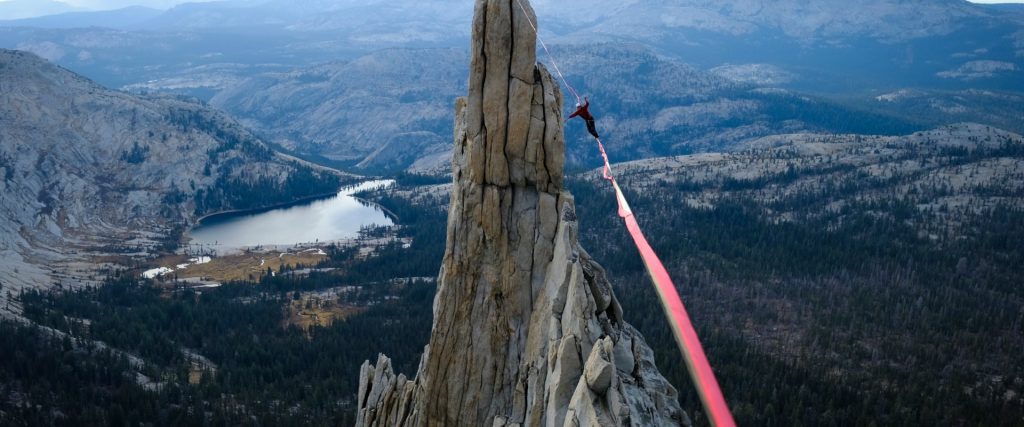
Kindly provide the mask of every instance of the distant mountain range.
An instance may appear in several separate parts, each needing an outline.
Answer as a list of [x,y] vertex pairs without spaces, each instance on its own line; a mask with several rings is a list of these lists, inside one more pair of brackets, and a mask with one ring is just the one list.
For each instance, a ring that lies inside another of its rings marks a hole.
[[[1024,20],[1004,7],[981,6],[958,0],[871,0],[854,4],[837,0],[766,0],[554,1],[536,1],[540,27],[571,82],[594,98],[602,127],[616,140],[617,159],[633,159],[723,148],[752,137],[803,130],[892,134],[967,120],[1019,130],[1019,92],[1024,91]],[[142,93],[167,92],[197,96],[240,117],[245,123],[286,147],[366,170],[442,169],[451,127],[450,103],[464,88],[467,63],[463,54],[472,2],[342,1],[230,1],[182,4],[159,14],[147,9],[71,14],[11,22],[0,28],[0,45],[27,50],[96,79],[103,84]],[[581,144],[569,147],[569,164],[588,164],[590,150]],[[901,93],[930,93],[930,97],[900,97],[900,103],[875,99]],[[57,28],[95,24],[114,28]],[[570,124],[570,143],[582,135]]]
[[[318,66],[287,73],[274,73],[253,77],[215,96],[210,103],[231,113],[278,144],[368,171],[393,172],[408,168],[420,172],[445,172],[449,163],[453,119],[450,107],[453,99],[465,91],[466,53],[458,49],[395,49],[378,52],[347,62]],[[641,46],[595,45],[553,46],[563,68],[574,72],[569,81],[593,101],[592,109],[616,159],[625,160],[728,148],[748,138],[802,130],[894,134],[918,130],[917,122],[840,105],[825,100],[758,84],[770,70],[765,67],[709,73],[657,55]],[[567,123],[567,160],[571,168],[592,164],[594,152],[581,121]],[[575,99],[566,98],[568,109]]]
[[[853,2],[838,0],[752,0],[564,1],[544,0],[535,3],[542,34],[549,42],[565,44],[637,43],[700,68],[769,64],[795,76],[786,85],[812,91],[849,92],[868,88],[891,89],[912,85],[947,88],[1024,89],[1024,18],[1011,7],[972,4],[961,0],[872,0]],[[162,79],[185,77],[195,66],[229,64],[244,68],[272,64],[296,67],[353,58],[387,47],[466,47],[472,2],[448,0],[430,2],[394,1],[258,1],[232,0],[206,3],[184,3],[155,16],[143,11],[123,11],[118,15],[75,14],[38,20],[0,22],[0,47],[27,49],[85,73],[108,85],[121,86]],[[82,28],[93,25],[145,31],[114,32]],[[984,74],[960,72],[980,67],[993,70]],[[232,77],[252,76],[243,72],[233,72]]]
[[[677,38],[672,32],[682,30],[696,30],[735,35],[753,35],[767,31],[777,31],[787,36],[807,41],[863,37],[884,40],[907,40],[929,36],[949,34],[966,23],[963,19],[979,17],[994,18],[984,8],[961,0],[926,0],[922,1],[870,0],[851,2],[840,0],[741,0],[719,1],[709,0],[607,1],[596,4],[578,1],[547,1],[539,4],[538,8],[571,25],[578,32],[598,34],[642,40],[671,40]],[[575,12],[591,5],[587,14]]]
[[[126,29],[139,28],[141,24],[155,18],[164,12],[160,10],[141,6],[133,6],[125,8],[106,11],[71,11],[43,16],[19,19],[0,20],[0,26],[44,28],[52,29],[67,28],[101,27],[116,29]],[[8,18],[13,15],[0,14],[0,17]],[[1,8],[7,3],[0,3]]]
[[[731,0],[727,1],[695,0],[620,1],[542,0],[533,3],[548,31],[565,36],[622,38],[653,41],[676,39],[680,30],[698,30],[735,35],[751,35],[765,31],[778,31],[793,38],[826,40],[853,37],[865,37],[884,40],[907,40],[938,35],[947,35],[968,24],[969,18],[999,18],[999,12],[1019,9],[1014,5],[979,5],[960,0],[929,0],[908,2],[896,0],[867,0],[854,3],[841,0]],[[434,31],[446,28],[450,24],[468,24],[472,11],[472,2],[449,0],[427,2],[397,1],[310,0],[299,3],[285,0],[230,0],[226,1],[186,3],[171,8],[146,24],[146,28],[193,28],[222,29],[236,27],[280,27],[295,31],[339,30],[405,33],[423,40],[430,38]],[[58,13],[72,10],[66,4],[49,0],[46,6]],[[7,1],[10,8],[25,7],[26,0]],[[468,26],[461,26],[457,32],[468,32]],[[407,25],[417,22],[424,25],[418,28]],[[450,27],[446,37],[453,36]],[[37,6],[40,0],[31,0]]]
[[1024,4],[1020,3],[996,3],[994,4],[979,4],[982,6],[990,9],[995,10],[1002,12],[1024,13]]
[[[896,135],[932,127],[970,121],[1024,133],[1024,95],[975,89],[954,91],[907,89],[850,97],[820,97],[778,88],[776,84],[794,77],[767,64],[719,67],[707,73],[641,48],[609,44],[552,46],[564,69],[574,70],[569,82],[591,98],[600,129],[615,159],[621,161],[685,153],[724,150],[753,138],[802,131]],[[447,105],[464,90],[465,53],[452,49],[392,50],[370,54],[357,60],[253,77],[215,96],[210,103],[233,114],[270,139],[289,148],[374,172],[393,172],[405,169],[420,172],[447,171],[453,118]],[[567,124],[567,161],[571,168],[593,165],[595,153],[580,121]]]
[[39,16],[65,13],[74,11],[76,9],[63,2],[48,0],[8,0],[0,3],[0,19],[7,20],[14,20]]
[[[968,119],[1019,131],[1019,94],[1024,88],[1024,21],[1009,7],[982,6],[958,0],[778,1],[759,0],[559,1],[535,1],[540,26],[572,84],[593,97],[601,126],[615,141],[616,158],[625,160],[724,148],[749,138],[800,130],[894,134]],[[451,127],[450,103],[464,88],[467,63],[463,54],[472,2],[446,0],[437,2],[326,0],[301,2],[232,0],[179,5],[159,14],[143,9],[71,14],[11,22],[0,29],[0,45],[27,50],[116,87],[142,93],[161,92],[183,93],[207,99],[285,147],[368,170],[442,169]],[[587,164],[590,155],[577,126],[570,125],[569,164]],[[899,102],[878,100],[893,94],[930,93],[928,97],[899,97]],[[94,24],[119,28],[56,28]]]

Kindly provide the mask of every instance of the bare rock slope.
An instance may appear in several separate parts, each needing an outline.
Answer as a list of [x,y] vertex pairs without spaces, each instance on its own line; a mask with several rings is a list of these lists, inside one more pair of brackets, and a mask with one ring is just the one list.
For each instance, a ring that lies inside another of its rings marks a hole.
[[0,49],[0,288],[6,287],[1,298],[24,287],[47,287],[56,282],[85,283],[103,276],[92,271],[97,264],[129,257],[142,257],[176,235],[176,229],[194,223],[198,213],[241,207],[252,188],[273,188],[300,179],[310,189],[340,181],[336,174],[279,154],[222,113],[194,102],[162,96],[142,97],[110,90],[29,53]]
[[[451,132],[450,99],[465,92],[465,51],[461,49],[382,50],[348,62],[326,64],[282,74],[259,75],[215,96],[210,103],[243,118],[245,124],[259,131],[285,147],[318,154],[331,159],[356,163],[365,168],[401,170],[412,164],[425,152],[448,149],[450,145],[442,142]],[[402,167],[389,168],[393,162]]]
[[690,424],[677,401],[677,391],[657,372],[651,351],[640,334],[623,320],[622,310],[602,269],[578,243],[573,198],[562,186],[564,155],[562,96],[547,69],[535,63],[535,32],[526,19],[536,19],[525,0],[526,12],[507,0],[477,0],[473,29],[469,96],[457,100],[452,192],[446,250],[440,274],[431,338],[414,379],[392,373],[390,362],[383,354],[374,365],[363,365],[358,398],[358,426],[408,425],[529,426],[621,425],[654,426]]

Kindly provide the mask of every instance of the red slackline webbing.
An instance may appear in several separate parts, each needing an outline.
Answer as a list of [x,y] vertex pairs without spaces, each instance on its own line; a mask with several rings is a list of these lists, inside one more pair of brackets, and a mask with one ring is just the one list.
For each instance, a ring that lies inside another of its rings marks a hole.
[[612,184],[618,204],[618,214],[624,221],[658,293],[660,302],[672,329],[704,407],[712,424],[717,427],[734,427],[735,423],[691,321],[679,295],[667,271],[645,237],[625,197],[610,170],[610,164],[603,143],[599,138],[595,138],[604,161],[603,177]]

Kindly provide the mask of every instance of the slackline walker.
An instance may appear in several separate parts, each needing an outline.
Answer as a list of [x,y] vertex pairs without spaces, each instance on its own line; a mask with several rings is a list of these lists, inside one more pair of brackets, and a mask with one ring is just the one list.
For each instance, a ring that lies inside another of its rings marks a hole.
[[595,140],[604,163],[602,173],[603,178],[609,181],[615,193],[618,206],[618,214],[623,220],[641,256],[647,271],[657,291],[661,305],[668,319],[675,338],[686,363],[689,373],[712,425],[719,427],[735,427],[735,422],[708,361],[700,341],[679,295],[667,271],[645,237],[623,193],[611,171],[610,162],[603,143],[596,129],[595,121],[589,110],[589,101],[586,97],[582,99],[576,90],[566,79],[545,42],[540,35],[538,29],[520,0],[515,0],[527,21],[537,34],[537,39],[548,57],[549,61],[564,85],[576,99],[576,111],[568,118],[581,117],[586,123],[588,131]]

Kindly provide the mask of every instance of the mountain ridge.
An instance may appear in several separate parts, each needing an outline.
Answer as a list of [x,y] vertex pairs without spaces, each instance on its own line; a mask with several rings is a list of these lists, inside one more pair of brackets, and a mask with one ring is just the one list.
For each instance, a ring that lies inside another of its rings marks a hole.
[[223,114],[195,102],[167,96],[140,97],[108,90],[85,78],[24,52],[0,50],[0,155],[3,179],[0,214],[5,220],[0,227],[0,282],[14,286],[48,287],[63,278],[92,283],[97,266],[144,256],[166,244],[176,245],[180,228],[192,224],[199,215],[213,211],[269,203],[275,198],[252,193],[259,189],[292,188],[298,179],[309,185],[309,192],[336,190],[341,175],[274,152],[263,142]]
[[[702,68],[773,66],[789,77],[781,86],[811,92],[846,92],[868,87],[889,91],[916,84],[938,89],[1023,90],[1024,19],[1018,15],[960,1],[903,2],[888,0],[850,3],[829,0],[768,2],[761,0],[734,0],[727,2],[677,0],[652,2],[574,2],[548,2],[538,5],[539,15],[551,24],[543,34],[549,43],[570,45],[602,43],[641,44],[659,54]],[[471,11],[466,3],[356,2],[304,2],[301,7],[278,2],[224,2],[180,5],[139,26],[144,31],[124,31],[69,29],[0,28],[0,46],[33,51],[115,87],[138,86],[192,94],[208,99],[234,82],[268,70],[276,71],[326,62],[353,59],[385,48],[463,48]],[[1000,63],[998,72],[971,73],[976,61]],[[141,46],[159,42],[164,48],[159,56]],[[964,66],[969,72],[956,73]]]
[[[288,148],[348,162],[361,170],[391,172],[445,173],[448,168],[441,154],[451,147],[439,142],[453,129],[450,103],[465,87],[464,51],[457,49],[388,49],[353,60],[252,77],[213,98],[211,103],[239,117],[243,122]],[[734,67],[706,72],[670,58],[665,58],[640,45],[592,44],[588,45],[550,45],[570,83],[593,101],[592,109],[616,156],[623,160],[688,152],[724,149],[749,138],[801,130],[846,132],[852,130],[892,134],[914,129],[915,122],[846,106],[826,100],[772,87],[775,78],[786,78],[786,72],[768,67]],[[593,152],[582,126],[569,125],[567,159],[571,169],[590,163]],[[406,150],[394,146],[396,141],[405,141]]]
[[143,6],[132,6],[108,11],[73,11],[44,16],[18,19],[0,19],[0,26],[29,27],[56,29],[60,28],[93,27],[104,27],[116,29],[133,29],[138,25],[159,15],[162,11]]
[[63,2],[51,0],[10,0],[8,1],[0,2],[0,15],[8,19],[13,19],[30,18],[42,15],[48,15],[71,12],[75,11],[75,8]]
[[[466,71],[463,65],[467,52],[459,49],[391,49],[364,56],[352,61],[324,64],[287,73],[270,74],[254,77],[214,97],[210,103],[232,113],[254,128],[259,129],[287,148],[316,153],[335,160],[361,162],[394,138],[424,132],[431,144],[423,148],[429,151],[439,147],[435,141],[446,140],[451,128],[451,100],[464,90]],[[384,164],[392,162],[383,158]]]

